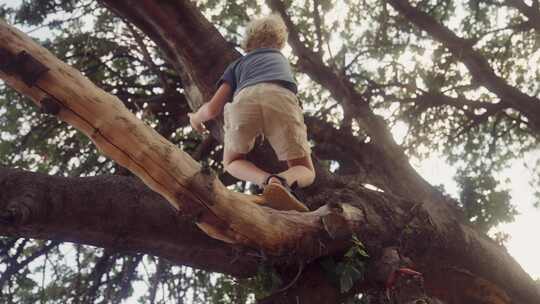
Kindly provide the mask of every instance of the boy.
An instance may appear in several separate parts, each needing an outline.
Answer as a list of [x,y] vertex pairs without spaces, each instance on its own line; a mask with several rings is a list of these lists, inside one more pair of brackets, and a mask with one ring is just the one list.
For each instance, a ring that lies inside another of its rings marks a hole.
[[[263,187],[263,195],[267,205],[275,209],[286,210],[309,211],[306,207],[296,199],[289,185],[305,187],[313,183],[315,175],[306,128],[296,94],[297,86],[293,78],[289,63],[280,51],[286,44],[288,32],[283,20],[277,15],[271,15],[252,21],[247,25],[243,45],[246,55],[229,65],[218,83],[219,87],[212,99],[201,107],[197,112],[188,114],[193,128],[199,132],[205,131],[202,123],[218,116],[223,108],[224,112],[224,148],[223,163],[225,170],[238,179],[249,181]],[[278,174],[271,174],[262,170],[246,159],[246,154],[253,148],[256,138],[260,135],[266,137],[280,161],[287,161],[289,169]],[[227,102],[233,97],[232,103]]]

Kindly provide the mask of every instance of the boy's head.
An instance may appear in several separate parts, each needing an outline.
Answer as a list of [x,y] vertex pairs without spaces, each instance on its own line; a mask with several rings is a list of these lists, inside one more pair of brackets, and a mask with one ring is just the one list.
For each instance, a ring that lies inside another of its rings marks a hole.
[[246,27],[242,48],[247,52],[251,51],[258,48],[273,48],[282,49],[285,45],[287,40],[288,34],[287,28],[284,22],[280,16],[276,14],[272,14],[264,17],[252,20]]

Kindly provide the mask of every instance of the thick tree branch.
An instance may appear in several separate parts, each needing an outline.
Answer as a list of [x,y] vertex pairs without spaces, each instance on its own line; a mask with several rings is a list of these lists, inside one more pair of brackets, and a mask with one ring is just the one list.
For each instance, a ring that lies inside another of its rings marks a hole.
[[338,130],[332,124],[311,116],[304,119],[310,131],[310,138],[319,144],[313,149],[321,159],[327,159],[336,160],[340,162],[339,174],[354,175],[354,178],[370,183],[385,191],[392,192],[391,182],[385,179],[386,173],[380,165],[384,161],[376,148],[373,144],[363,142],[351,133],[345,130]]
[[175,212],[160,195],[147,188],[137,178],[118,176],[107,176],[80,178],[51,177],[47,175],[4,168],[0,168],[0,219],[0,235],[59,240],[92,245],[118,251],[143,252],[166,258],[174,263],[239,276],[251,275],[256,269],[256,260],[240,250],[209,238],[197,228],[189,218],[177,216]]

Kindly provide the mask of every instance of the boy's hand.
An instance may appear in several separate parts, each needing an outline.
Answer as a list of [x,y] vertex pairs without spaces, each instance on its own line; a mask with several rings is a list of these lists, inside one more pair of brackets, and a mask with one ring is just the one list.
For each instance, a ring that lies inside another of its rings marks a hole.
[[198,119],[197,113],[188,113],[188,115],[190,122],[191,125],[194,130],[199,133],[202,134],[204,133],[206,129],[201,120]]

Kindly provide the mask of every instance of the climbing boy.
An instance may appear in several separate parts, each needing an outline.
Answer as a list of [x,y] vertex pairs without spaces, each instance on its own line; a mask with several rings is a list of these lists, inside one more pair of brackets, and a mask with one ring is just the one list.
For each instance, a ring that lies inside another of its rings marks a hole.
[[[291,188],[308,186],[313,183],[315,176],[310,147],[301,109],[296,95],[297,85],[293,78],[289,62],[280,51],[285,46],[288,34],[286,26],[279,15],[270,15],[253,21],[247,25],[242,47],[247,54],[228,66],[218,83],[219,87],[214,96],[197,111],[189,114],[191,126],[198,132],[204,132],[204,122],[214,118],[224,111],[224,148],[223,163],[225,170],[238,179],[249,181],[263,187],[263,196],[267,205],[276,209],[304,211],[309,211],[295,196]],[[252,150],[258,136],[266,137],[280,161],[287,161],[288,169],[277,174],[270,174],[246,159],[247,153]]]

